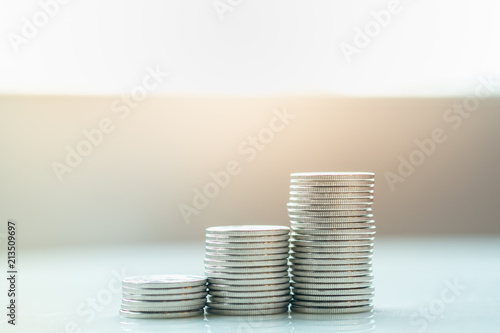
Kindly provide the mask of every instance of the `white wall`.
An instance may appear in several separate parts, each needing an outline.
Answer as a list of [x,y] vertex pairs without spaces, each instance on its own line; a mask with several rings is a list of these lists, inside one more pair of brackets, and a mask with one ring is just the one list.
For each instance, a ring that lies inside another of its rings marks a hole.
[[[8,1],[0,1],[0,93],[69,94],[111,94],[127,92],[142,75],[146,66],[160,65],[171,70],[173,80],[156,91],[160,93],[243,94],[292,93],[325,93],[357,95],[455,96],[468,93],[479,75],[500,75],[500,44],[498,40],[500,3],[494,0],[460,1],[447,0],[425,1],[405,0],[319,1],[221,0],[143,1],[121,0],[95,1],[67,1],[45,24],[40,3],[55,2],[51,0]],[[356,28],[364,30],[371,27],[374,33],[365,46],[361,45],[349,62],[340,49],[344,42],[355,46]],[[35,15],[40,21],[39,28],[19,44],[10,42],[13,33],[21,36],[25,18],[32,23]],[[373,13],[387,12],[394,2],[399,3],[378,33]],[[222,2],[235,4],[221,18],[213,6]]]

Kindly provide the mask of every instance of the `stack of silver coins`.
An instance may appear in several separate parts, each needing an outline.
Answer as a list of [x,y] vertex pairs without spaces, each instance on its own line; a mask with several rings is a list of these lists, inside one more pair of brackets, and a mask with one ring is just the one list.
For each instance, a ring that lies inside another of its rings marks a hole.
[[238,226],[227,226],[211,227],[206,229],[206,245],[205,274],[208,278],[208,294],[207,313],[226,315],[246,315],[253,316],[282,313],[287,311],[291,299],[287,260],[289,255],[289,228],[284,226],[264,225],[242,225]]
[[122,288],[123,296],[120,313],[123,317],[130,318],[179,318],[203,315],[206,303],[207,289],[207,279],[201,276],[183,275],[151,275],[125,278],[122,282]]
[[290,198],[288,209],[291,226],[291,255],[290,260],[293,297],[291,310],[296,312],[316,314],[323,313],[352,313],[369,311],[373,309],[372,303],[374,295],[372,267],[372,257],[375,228],[372,210],[374,187],[374,174],[365,172],[320,172],[316,173],[291,173]]

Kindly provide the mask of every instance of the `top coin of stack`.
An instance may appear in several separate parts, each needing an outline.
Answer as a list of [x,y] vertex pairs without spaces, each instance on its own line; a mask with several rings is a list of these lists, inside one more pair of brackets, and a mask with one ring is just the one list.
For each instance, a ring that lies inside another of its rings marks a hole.
[[209,298],[207,305],[207,312],[215,314],[230,315],[261,315],[282,313],[287,311],[291,297],[287,261],[289,249],[289,228],[284,226],[262,225],[243,225],[239,226],[223,226],[206,228],[206,248],[205,273],[208,278]]
[[122,282],[123,298],[120,313],[123,317],[132,318],[176,318],[189,317],[203,315],[203,310],[206,304],[207,286],[207,280],[204,276],[181,275],[151,275],[151,276],[126,277]]
[[372,268],[372,255],[375,230],[372,210],[374,187],[374,174],[365,172],[321,172],[317,173],[291,173],[290,198],[288,209],[291,226],[291,269],[293,293],[292,311],[315,314],[324,313],[348,313],[371,311],[374,294]]

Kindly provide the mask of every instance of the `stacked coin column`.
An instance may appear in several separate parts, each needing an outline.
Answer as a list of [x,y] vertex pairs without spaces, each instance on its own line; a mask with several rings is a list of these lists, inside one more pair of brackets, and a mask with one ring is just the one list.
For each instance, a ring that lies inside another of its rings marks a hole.
[[289,249],[289,228],[282,226],[260,225],[243,225],[239,226],[225,226],[206,228],[206,247],[205,274],[208,278],[208,292],[207,313],[230,315],[263,315],[287,312],[291,297],[287,261]]
[[207,281],[205,277],[188,275],[151,275],[151,276],[126,277],[122,282],[123,297],[120,312],[121,316],[128,318],[179,318],[197,316],[203,315],[206,303],[207,289]]
[[291,226],[291,273],[293,297],[292,304],[292,311],[306,313],[349,313],[369,311],[373,308],[372,304],[374,293],[372,267],[372,256],[375,228],[371,206],[373,202],[374,174],[361,172],[351,173],[340,173],[327,172],[323,173],[291,173],[290,198],[288,209]]

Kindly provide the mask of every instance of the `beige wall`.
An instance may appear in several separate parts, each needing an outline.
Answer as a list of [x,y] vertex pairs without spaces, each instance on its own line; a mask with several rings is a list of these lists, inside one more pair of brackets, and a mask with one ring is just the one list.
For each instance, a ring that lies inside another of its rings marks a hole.
[[[377,174],[375,214],[379,235],[406,234],[487,234],[500,232],[500,220],[496,211],[500,202],[500,111],[500,98],[481,101],[478,109],[454,129],[455,122],[446,122],[443,118],[446,110],[464,99],[365,99],[322,97],[217,98],[195,97],[149,97],[122,119],[125,111],[113,112],[114,97],[40,97],[0,96],[0,150],[2,158],[0,165],[0,220],[16,219],[20,225],[20,247],[115,242],[166,241],[176,239],[203,239],[205,227],[223,224],[288,224],[286,210],[289,173],[299,171],[373,171]],[[231,160],[241,169],[209,204],[186,223],[179,210],[180,203],[191,205],[195,188],[202,189],[210,181],[209,172],[223,170]],[[384,176],[387,171],[397,173],[400,155],[406,158],[416,150],[415,140],[429,138],[435,128],[441,128],[447,140],[436,145],[436,150],[392,191]],[[53,161],[65,163],[66,145],[75,148],[85,137],[81,130],[97,128],[104,118],[113,128],[81,163],[59,181],[52,167]],[[282,130],[279,121],[273,124],[278,131],[251,162],[247,138],[259,133],[273,121],[274,108],[287,111],[295,116]]]

